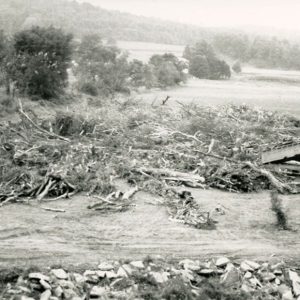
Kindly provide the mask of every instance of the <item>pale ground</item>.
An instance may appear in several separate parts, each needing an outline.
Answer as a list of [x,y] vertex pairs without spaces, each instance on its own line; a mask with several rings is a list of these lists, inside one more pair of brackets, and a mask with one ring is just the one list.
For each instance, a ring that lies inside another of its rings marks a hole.
[[[245,257],[262,260],[275,256],[299,264],[300,244],[300,207],[299,196],[289,196],[283,197],[293,231],[277,231],[273,225],[275,220],[270,208],[269,194],[265,192],[251,195],[234,194],[213,190],[191,190],[205,211],[210,211],[220,204],[224,205],[226,214],[222,216],[216,215],[218,222],[216,230],[200,230],[178,223],[170,221],[165,207],[154,205],[155,197],[142,192],[137,193],[134,197],[134,206],[127,212],[103,215],[99,212],[88,210],[87,205],[98,200],[79,195],[69,200],[61,200],[50,203],[42,203],[37,205],[15,204],[1,208],[0,231],[0,268],[15,265],[24,266],[50,264],[93,264],[102,260],[124,258],[138,259],[150,255],[158,254],[168,259],[186,257],[203,259],[223,255],[237,259]],[[41,206],[65,209],[67,213],[58,213],[41,210]]]
[[[291,71],[277,70],[259,69],[248,66],[243,66],[243,73],[237,76],[233,74],[232,80],[218,81],[191,79],[181,86],[165,90],[147,91],[135,96],[151,103],[154,101],[159,104],[168,94],[171,98],[168,104],[176,106],[178,101],[185,103],[193,102],[202,105],[221,105],[230,103],[237,104],[246,104],[250,106],[257,106],[269,110],[275,110],[286,113],[290,113],[300,118],[300,71]],[[128,51],[130,59],[138,59],[147,62],[153,54],[157,54],[172,53],[181,59],[184,49],[184,45],[168,45],[151,43],[120,41],[119,40],[118,45],[121,49]],[[261,80],[254,80],[257,78]]]
[[178,106],[178,102],[186,104],[189,103],[195,103],[201,105],[215,105],[234,104],[238,105],[245,104],[249,106],[260,107],[267,110],[272,110],[295,115],[296,117],[300,117],[300,81],[298,85],[293,84],[265,82],[260,81],[244,80],[244,76],[230,80],[218,81],[207,80],[191,79],[185,84],[181,86],[164,90],[158,90],[146,91],[134,96],[150,103],[160,104],[168,95],[172,98],[166,103],[170,106]]
[[[67,264],[95,263],[101,260],[117,258],[131,258],[136,259],[144,257],[148,254],[160,254],[165,257],[193,257],[197,258],[222,255],[238,258],[245,257],[256,259],[268,259],[272,254],[299,262],[300,246],[300,206],[299,195],[282,197],[287,208],[291,227],[296,231],[277,231],[273,225],[275,220],[270,208],[270,201],[268,192],[256,194],[232,194],[214,190],[193,190],[194,197],[199,200],[204,210],[212,210],[219,202],[227,208],[225,216],[217,216],[219,223],[216,230],[209,231],[196,229],[168,220],[167,208],[147,203],[155,201],[155,197],[141,192],[134,197],[136,206],[128,212],[104,215],[86,209],[87,205],[94,200],[83,196],[76,196],[69,200],[63,200],[31,206],[23,204],[8,205],[0,209],[0,267],[19,265],[62,263]],[[228,81],[190,80],[186,85],[163,91],[158,90],[136,94],[135,97],[147,102],[159,104],[167,95],[172,96],[166,105],[178,106],[177,100],[183,103],[194,102],[203,105],[244,104],[262,107],[269,110],[276,110],[300,117],[300,72],[271,71],[246,68],[243,74]],[[179,55],[184,47],[151,45],[150,49],[143,43],[135,44],[133,56],[144,60],[155,52],[161,54],[170,50]],[[65,209],[67,213],[55,213],[42,210],[39,206],[45,206]],[[253,77],[262,75],[276,77],[274,82],[260,81],[253,80]],[[279,82],[283,79],[292,78],[295,82]],[[123,47],[129,50],[132,44],[127,44]]]

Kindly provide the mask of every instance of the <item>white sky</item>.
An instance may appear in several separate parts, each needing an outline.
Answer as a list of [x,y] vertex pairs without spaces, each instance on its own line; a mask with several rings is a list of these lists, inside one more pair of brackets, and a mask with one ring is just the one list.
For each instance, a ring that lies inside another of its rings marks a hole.
[[247,26],[251,25],[269,27],[273,27],[281,29],[292,29],[296,31],[300,31],[300,0],[78,0],[81,2],[89,2],[104,8],[118,10],[134,14],[187,23],[205,26],[214,26],[218,27],[223,26],[230,27]]

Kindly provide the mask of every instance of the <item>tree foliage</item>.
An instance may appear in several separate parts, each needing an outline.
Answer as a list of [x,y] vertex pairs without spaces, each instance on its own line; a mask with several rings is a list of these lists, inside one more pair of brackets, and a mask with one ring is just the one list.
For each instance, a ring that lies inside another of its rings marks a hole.
[[189,60],[189,73],[194,76],[201,79],[215,79],[213,80],[222,79],[227,79],[231,77],[231,73],[229,65],[225,61],[218,59],[211,45],[204,41],[195,44],[193,47],[187,46],[184,51],[183,56]]
[[66,85],[67,81],[67,69],[71,60],[72,48],[71,42],[72,36],[52,27],[46,28],[34,27],[32,29],[20,31],[14,37],[13,45],[15,54],[9,63],[9,77],[16,85],[20,92],[32,96],[36,96],[48,99],[58,96]]
[[235,73],[239,73],[238,74],[242,72],[242,68],[240,63],[241,62],[237,61],[232,65],[232,69]]
[[149,63],[145,63],[135,59],[129,62],[127,54],[123,52],[118,48],[109,43],[104,44],[99,36],[89,35],[82,39],[77,51],[77,66],[74,71],[80,79],[79,82],[81,90],[93,95],[99,93],[106,96],[112,95],[115,93],[129,93],[132,88],[147,87],[145,88],[173,86],[182,82],[186,79],[183,72],[185,66],[174,54],[155,55],[150,58]]
[[128,83],[129,65],[126,53],[122,53],[116,46],[104,45],[101,39],[98,35],[87,35],[82,40],[78,48],[77,55],[77,66],[75,72],[79,76],[80,88],[84,91],[87,86],[92,86],[100,93],[107,96],[119,92],[129,92]]

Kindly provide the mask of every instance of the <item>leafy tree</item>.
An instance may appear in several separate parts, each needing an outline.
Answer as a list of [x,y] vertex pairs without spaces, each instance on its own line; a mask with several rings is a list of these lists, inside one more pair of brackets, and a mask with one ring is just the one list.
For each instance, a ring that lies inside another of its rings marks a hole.
[[63,90],[67,83],[67,69],[71,60],[72,48],[71,42],[72,36],[52,27],[47,28],[33,27],[32,29],[21,31],[14,36],[14,42],[15,56],[11,63],[10,73],[9,76],[15,83],[20,92],[25,93],[31,96],[36,96],[48,99],[58,96]]
[[194,76],[201,79],[209,78],[210,76],[210,69],[208,61],[206,57],[202,55],[194,55],[190,60],[189,69],[189,73]]
[[239,61],[238,61],[234,63],[232,67],[232,70],[236,73],[241,73],[242,71],[241,65]]
[[185,81],[186,77],[183,71],[186,67],[185,63],[181,62],[175,55],[170,53],[167,53],[162,55],[153,55],[149,61],[149,65],[153,65],[153,70],[156,77],[158,86],[163,87],[172,86],[177,85]]
[[190,58],[189,61],[189,73],[192,75],[201,79],[215,79],[213,80],[222,79],[227,79],[231,77],[231,73],[229,65],[224,61],[218,59],[211,45],[204,41],[198,43],[193,47],[189,48],[188,54]]
[[77,53],[78,66],[77,66],[75,71],[80,78],[80,88],[84,91],[87,84],[92,85],[101,93],[106,96],[111,95],[117,92],[129,92],[129,83],[128,85],[130,68],[128,62],[126,53],[122,53],[118,47],[103,44],[101,38],[96,35],[88,35],[83,38],[79,46]]

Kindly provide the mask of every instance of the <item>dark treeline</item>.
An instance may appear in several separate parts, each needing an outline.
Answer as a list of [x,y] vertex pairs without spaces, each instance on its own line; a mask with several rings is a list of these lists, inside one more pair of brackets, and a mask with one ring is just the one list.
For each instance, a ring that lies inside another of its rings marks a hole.
[[293,69],[300,70],[300,46],[296,44],[292,44],[287,40],[281,40],[277,38],[255,37],[248,37],[247,35],[237,34],[217,34],[214,38],[212,44],[217,51],[231,58],[254,65],[258,67],[269,68]]
[[230,58],[251,64],[258,67],[290,69],[300,70],[300,48],[298,44],[285,40],[264,36],[257,36],[227,32],[194,26],[175,23],[123,13],[98,8],[86,3],[80,4],[75,1],[55,0],[1,0],[0,5],[0,29],[4,29],[7,34],[13,34],[23,29],[29,28],[35,25],[47,27],[52,25],[72,34],[77,38],[81,38],[86,35],[95,34],[99,35],[103,38],[111,38],[117,40],[139,41],[150,42],[163,43],[167,44],[192,45],[197,41],[204,40],[213,45],[216,52]]

